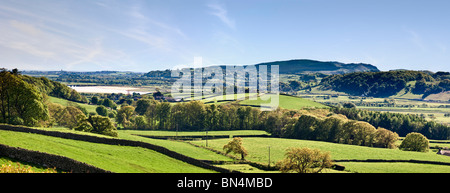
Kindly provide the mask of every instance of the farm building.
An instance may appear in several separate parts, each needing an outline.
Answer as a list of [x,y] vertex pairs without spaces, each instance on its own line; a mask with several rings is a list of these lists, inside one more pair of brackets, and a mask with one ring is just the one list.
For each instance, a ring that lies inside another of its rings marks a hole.
[[450,156],[450,150],[446,149],[438,149],[440,150],[436,153],[442,155]]

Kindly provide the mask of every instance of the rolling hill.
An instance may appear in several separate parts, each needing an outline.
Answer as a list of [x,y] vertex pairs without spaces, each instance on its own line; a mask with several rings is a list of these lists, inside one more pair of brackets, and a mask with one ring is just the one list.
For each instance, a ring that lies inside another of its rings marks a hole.
[[379,70],[377,67],[370,64],[358,63],[354,63],[346,64],[344,63],[327,61],[327,62],[313,60],[303,59],[296,59],[294,60],[280,61],[268,62],[264,63],[256,64],[256,66],[265,65],[279,65],[279,70],[280,74],[289,74],[312,73],[335,74],[342,74],[354,72],[378,72]]
[[[351,63],[347,64],[339,62],[331,61],[321,61],[305,59],[294,59],[292,60],[267,62],[255,64],[248,65],[244,65],[244,67],[253,65],[258,68],[262,65],[279,65],[279,74],[297,74],[316,73],[320,73],[329,75],[334,74],[342,74],[354,72],[379,72],[379,69],[377,67],[370,64],[358,63]],[[150,71],[142,76],[149,77],[156,77],[171,78],[171,71],[169,70],[161,71],[158,70],[154,71]],[[227,67],[224,65],[217,65],[224,69]],[[267,69],[270,71],[270,68]]]

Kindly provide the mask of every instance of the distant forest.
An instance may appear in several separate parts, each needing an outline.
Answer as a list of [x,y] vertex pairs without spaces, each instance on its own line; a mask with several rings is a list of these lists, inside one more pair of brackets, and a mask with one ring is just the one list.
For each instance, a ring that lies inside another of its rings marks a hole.
[[[401,71],[373,72],[359,72],[340,75],[333,75],[322,78],[321,85],[323,89],[331,89],[337,91],[344,92],[351,95],[360,96],[383,97],[388,97],[396,94],[403,89],[408,89],[405,91],[415,94],[423,94],[423,99],[429,95],[446,91],[450,91],[450,73],[446,72],[439,72],[435,73],[429,72],[399,70]],[[407,83],[415,80],[415,84],[409,84]]]

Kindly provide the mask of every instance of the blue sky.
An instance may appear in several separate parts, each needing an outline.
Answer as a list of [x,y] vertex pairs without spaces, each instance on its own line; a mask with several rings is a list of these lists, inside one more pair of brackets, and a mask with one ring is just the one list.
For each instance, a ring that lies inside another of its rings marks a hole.
[[311,59],[323,61],[337,61],[347,63],[368,63],[376,65],[380,70],[403,69],[441,71],[450,71],[450,36],[449,13],[450,1],[444,0],[417,1],[409,0],[254,0],[230,0],[226,1],[212,0],[0,0],[0,67],[15,68],[22,70],[53,70],[86,71],[112,70],[145,72],[152,70],[169,69],[177,65],[188,65],[194,63],[194,57],[202,57],[204,65],[230,64],[235,65],[294,59]]

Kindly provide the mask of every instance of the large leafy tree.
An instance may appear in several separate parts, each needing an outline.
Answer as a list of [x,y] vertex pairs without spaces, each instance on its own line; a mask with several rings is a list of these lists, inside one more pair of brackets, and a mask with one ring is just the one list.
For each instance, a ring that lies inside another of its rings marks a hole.
[[226,154],[230,153],[230,152],[241,155],[241,160],[244,160],[245,158],[248,154],[247,150],[244,147],[242,142],[242,138],[238,137],[235,137],[225,145],[223,146],[223,150],[224,150]]
[[399,147],[399,149],[406,151],[412,151],[427,152],[429,149],[429,142],[427,138],[423,135],[419,133],[413,132],[407,135]]
[[161,102],[156,105],[156,113],[159,123],[158,125],[159,129],[166,129],[167,124],[168,124],[170,113],[171,107],[170,103],[166,102]]
[[47,120],[49,117],[48,111],[46,106],[43,102],[43,96],[36,88],[22,80],[19,76],[21,76],[15,71],[10,72],[3,69],[0,73],[0,122],[14,124],[23,124],[29,126],[33,126],[37,125],[39,121],[43,120]]
[[117,115],[117,119],[118,124],[122,124],[124,128],[129,128],[127,127],[131,126],[131,120],[133,116],[135,109],[133,106],[123,106],[118,110]]

